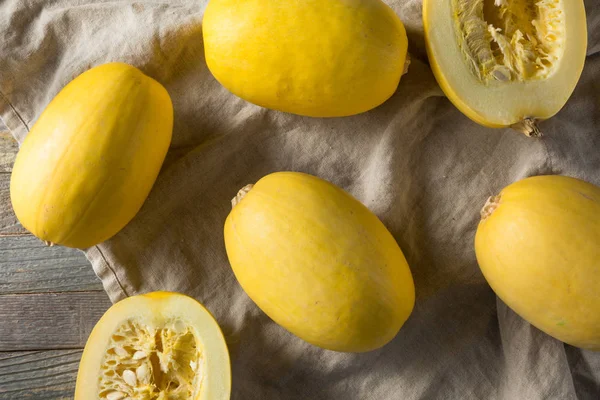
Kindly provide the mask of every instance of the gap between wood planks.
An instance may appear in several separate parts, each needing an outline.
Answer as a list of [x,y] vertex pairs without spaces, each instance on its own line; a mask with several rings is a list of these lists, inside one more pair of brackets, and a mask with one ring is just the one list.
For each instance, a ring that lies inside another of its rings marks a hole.
[[105,290],[99,289],[97,290],[80,290],[58,291],[36,292],[24,292],[20,293],[18,292],[4,293],[0,293],[0,300],[3,296],[14,295],[59,295],[75,293],[93,293],[97,292],[100,293],[104,293]]

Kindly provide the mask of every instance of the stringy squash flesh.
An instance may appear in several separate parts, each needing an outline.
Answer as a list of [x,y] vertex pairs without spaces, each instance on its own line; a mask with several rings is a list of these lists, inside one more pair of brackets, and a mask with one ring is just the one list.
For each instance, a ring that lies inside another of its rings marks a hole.
[[77,382],[75,399],[128,400],[181,400],[228,399],[230,391],[230,370],[227,348],[218,325],[208,311],[192,298],[176,293],[157,292],[149,294],[131,297],[111,307],[97,324],[89,338],[82,357]]
[[584,3],[580,0],[454,0],[449,1],[425,0],[424,5],[424,22],[429,59],[435,76],[449,99],[465,114],[478,123],[492,127],[511,126],[529,135],[539,134],[534,121],[549,118],[560,110],[571,94],[580,76],[585,58],[587,36]]
[[454,10],[457,16],[455,22],[460,48],[474,75],[481,81],[485,83],[492,79],[503,81],[523,81],[533,79],[544,79],[551,74],[564,52],[564,31],[565,27],[564,16],[560,6],[561,0],[541,0],[537,2],[526,0],[510,1],[506,0],[484,1],[462,0],[453,0]]

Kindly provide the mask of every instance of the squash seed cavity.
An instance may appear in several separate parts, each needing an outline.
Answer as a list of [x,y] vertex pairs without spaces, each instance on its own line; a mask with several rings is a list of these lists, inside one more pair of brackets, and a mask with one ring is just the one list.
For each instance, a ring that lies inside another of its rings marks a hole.
[[198,346],[199,341],[190,327],[181,320],[170,321],[163,329],[152,328],[134,320],[129,320],[118,328],[112,336],[101,366],[99,381],[99,398],[109,400],[185,400],[194,398],[198,395],[203,378],[202,369],[203,358]]
[[482,82],[486,84],[492,81],[506,82],[545,79],[552,74],[564,52],[564,40],[565,24],[562,0],[452,0],[455,25],[459,45],[466,61],[473,74]]

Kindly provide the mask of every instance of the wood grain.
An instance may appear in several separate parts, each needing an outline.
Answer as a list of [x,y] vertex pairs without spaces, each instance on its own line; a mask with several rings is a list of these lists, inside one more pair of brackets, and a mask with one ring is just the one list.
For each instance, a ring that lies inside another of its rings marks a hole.
[[21,226],[14,214],[10,200],[10,173],[15,160],[16,155],[18,151],[18,146],[16,141],[8,131],[0,131],[0,236],[13,235],[20,235],[28,233],[26,229]]
[[102,284],[95,274],[91,265],[81,251],[60,246],[49,247],[35,237],[30,235],[24,236],[0,237],[0,294],[15,293],[66,292],[72,291],[103,290]]
[[8,236],[30,234],[18,221],[14,213],[10,199],[10,174],[6,173],[0,173],[0,236]]
[[12,136],[10,132],[6,131],[0,131],[0,173],[4,172],[8,173],[12,171],[12,167],[14,163],[15,158],[18,151],[18,145],[16,141]]
[[0,351],[65,349],[82,348],[85,344],[92,328],[111,304],[105,291],[95,292],[74,292],[46,294],[12,294],[0,295]]
[[48,351],[14,352],[0,353],[0,400],[31,399],[72,399],[73,397],[78,366],[83,350],[52,350]]

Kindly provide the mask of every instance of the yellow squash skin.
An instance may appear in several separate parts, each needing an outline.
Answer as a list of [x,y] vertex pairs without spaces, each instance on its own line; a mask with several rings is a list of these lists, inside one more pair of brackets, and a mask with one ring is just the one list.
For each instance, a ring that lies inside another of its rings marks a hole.
[[225,223],[225,244],[230,263],[239,282],[251,299],[273,320],[299,337],[315,345],[326,349],[349,352],[365,352],[383,346],[395,336],[412,311],[415,299],[413,279],[404,255],[393,237],[377,217],[358,201],[335,185],[310,175],[291,172],[279,172],[260,179],[232,210]]
[[[102,373],[102,364],[107,351],[114,343],[113,339],[117,329],[128,321],[153,329],[161,329],[176,320],[181,321],[195,333],[197,340],[196,347],[203,358],[198,369],[204,374],[198,395],[192,398],[185,397],[185,400],[229,400],[231,390],[231,370],[228,348],[220,328],[214,318],[204,306],[194,299],[183,294],[171,292],[154,292],[146,294],[129,297],[113,305],[96,324],[87,341],[79,367],[74,398],[77,400],[108,399],[107,393],[100,394],[99,384]],[[182,359],[182,347],[175,346],[173,354],[166,354],[166,343],[163,338],[162,349],[156,347],[153,343],[139,340],[134,344],[139,347],[149,345],[148,349],[161,351],[168,356],[173,355]],[[138,349],[129,349],[130,357]],[[122,341],[125,348],[133,343]],[[173,396],[168,399],[184,399],[184,397]],[[152,368],[160,368],[156,362]],[[125,365],[125,369],[133,367]],[[171,369],[176,369],[170,363]]]
[[173,110],[170,98],[164,87],[132,66],[120,63],[109,63],[86,71],[71,82],[52,100],[28,134],[17,156],[11,179],[11,199],[16,215],[23,226],[44,241],[76,248],[86,248],[97,244],[113,236],[131,220],[142,206],[156,179],[170,144],[173,122]]
[[594,350],[600,350],[600,188],[580,180],[562,176],[539,176],[525,179],[508,186],[496,197],[490,199],[482,212],[482,220],[477,230],[475,248],[478,262],[485,277],[494,291],[508,306],[533,325],[552,336],[571,345]]
[[267,108],[313,117],[337,117],[361,113],[380,105],[395,92],[404,68],[408,44],[404,26],[395,13],[380,0],[211,0],[206,9],[203,21],[203,31],[206,59],[209,69],[217,80],[231,92],[248,101]]

